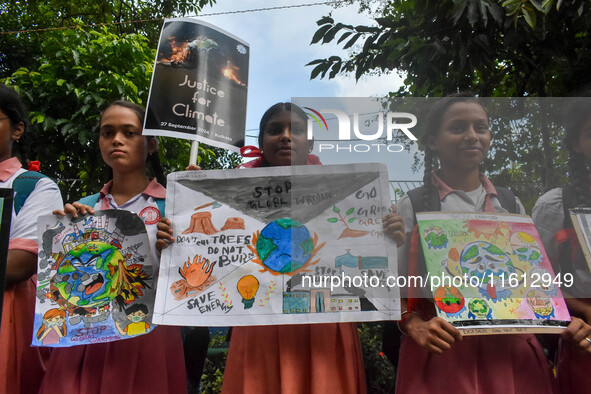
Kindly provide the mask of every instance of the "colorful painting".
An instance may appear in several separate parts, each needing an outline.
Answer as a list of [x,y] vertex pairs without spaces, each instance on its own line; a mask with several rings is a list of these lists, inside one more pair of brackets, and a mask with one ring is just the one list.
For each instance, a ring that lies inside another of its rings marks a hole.
[[419,234],[428,272],[426,284],[431,290],[438,315],[449,321],[466,334],[481,334],[527,332],[560,332],[571,320],[559,287],[568,284],[560,275],[555,275],[545,252],[539,236],[531,218],[521,215],[478,213],[440,212],[417,213]]
[[151,322],[155,294],[153,272],[153,256],[143,221],[135,214],[122,210],[105,210],[78,218],[51,216],[40,216],[38,223],[39,247],[37,286],[37,298],[32,346],[63,347],[120,340],[148,333],[155,327]]
[[283,167],[212,171],[194,171],[175,173],[168,176],[167,213],[172,222],[175,242],[162,253],[154,320],[156,324],[221,326],[314,323],[354,321],[393,320],[400,314],[398,288],[386,286],[388,276],[396,277],[396,248],[392,240],[384,236],[381,219],[392,210],[385,167],[375,164],[352,165]]

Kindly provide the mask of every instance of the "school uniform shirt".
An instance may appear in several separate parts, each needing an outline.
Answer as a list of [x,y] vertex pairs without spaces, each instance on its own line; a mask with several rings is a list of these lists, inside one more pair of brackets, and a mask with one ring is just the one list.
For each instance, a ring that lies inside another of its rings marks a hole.
[[[561,256],[555,234],[564,228],[564,215],[562,188],[556,188],[549,191],[539,198],[534,207],[532,216],[547,254],[557,274],[573,273],[573,286],[561,289],[571,296],[586,299],[582,301],[590,302],[589,298],[591,293],[591,274],[580,247],[576,247],[571,256]],[[572,342],[560,340],[557,358],[557,379],[560,393],[574,393],[583,392],[591,386],[591,355],[582,352]],[[566,268],[565,262],[569,263]]]
[[556,270],[562,274],[569,273],[573,273],[573,286],[562,289],[567,292],[569,296],[583,298],[591,298],[591,273],[583,255],[579,248],[575,252],[575,258],[570,267],[564,267],[563,260],[568,259],[572,256],[561,256],[555,236],[558,232],[564,228],[565,217],[564,213],[562,192],[562,188],[555,188],[544,194],[536,203],[533,210],[532,216],[549,259],[552,263]]
[[[36,184],[35,188],[30,194],[17,215],[13,207],[10,233],[9,250],[15,249],[24,250],[32,253],[37,254],[38,250],[37,239],[37,217],[51,214],[53,210],[63,209],[63,202],[58,186],[49,178],[41,178]],[[18,158],[13,157],[0,163],[0,188],[11,188],[13,182],[18,176],[27,171],[22,166]]]
[[[555,393],[556,383],[542,348],[534,335],[530,334],[510,335],[465,336],[461,341],[453,343],[450,349],[439,355],[432,354],[420,346],[409,336],[403,335],[399,355],[396,386],[396,393],[427,393],[488,394]],[[452,189],[433,173],[432,181],[438,193],[441,203],[441,211],[488,212],[507,213],[498,200],[494,186],[483,174],[480,175],[481,185],[475,190],[468,193]],[[400,274],[407,274],[411,239],[416,220],[409,196],[404,196],[397,205],[399,214],[403,217],[408,242],[399,251]],[[426,321],[435,316],[435,310],[431,300],[421,298],[417,309]],[[516,197],[518,213],[525,213],[523,206]]]
[[[160,325],[147,334],[113,342],[53,349],[47,369],[39,394],[67,393],[76,394],[109,394],[115,391],[122,394],[149,393],[186,393],[187,389],[185,366],[181,335],[179,327]],[[110,193],[112,182],[108,183],[101,189],[99,199],[93,208],[97,210],[112,209],[124,209],[137,213],[145,222],[154,260],[154,275],[156,285],[160,259],[155,250],[157,224],[162,215],[158,209],[156,198],[165,198],[165,189],[153,179],[143,192],[121,205],[117,204]]]
[[166,198],[166,189],[155,180],[157,179],[153,179],[143,192],[135,196],[120,206],[116,202],[110,193],[113,181],[109,181],[100,191],[98,200],[93,208],[94,210],[119,209],[125,210],[136,213],[141,218],[145,225],[148,236],[154,264],[153,271],[154,283],[156,286],[160,263],[160,256],[155,247],[157,239],[157,224],[163,215],[158,209],[157,200]]
[[[37,392],[45,371],[45,363],[49,357],[49,349],[30,347],[33,331],[36,283],[36,274],[32,277],[5,288],[0,333],[0,393]],[[37,216],[51,214],[53,210],[64,208],[60,192],[56,184],[50,178],[41,178],[31,192],[17,215],[13,207],[10,231],[9,250],[23,250],[37,255],[38,251],[37,242]],[[0,188],[11,188],[16,177],[25,171],[17,158],[13,157],[0,163]]]

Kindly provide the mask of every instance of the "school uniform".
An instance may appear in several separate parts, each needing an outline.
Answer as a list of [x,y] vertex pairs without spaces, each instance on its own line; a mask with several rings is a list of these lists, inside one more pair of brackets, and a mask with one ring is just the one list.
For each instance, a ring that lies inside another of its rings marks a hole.
[[[577,298],[581,301],[591,303],[591,273],[575,235],[573,229],[564,229],[565,217],[563,202],[563,191],[560,187],[551,190],[542,196],[536,203],[532,215],[547,254],[554,267],[556,274],[564,275],[568,273],[573,274],[573,286],[561,288],[571,297]],[[557,381],[561,393],[579,393],[591,387],[591,355],[583,352],[572,342],[560,340],[557,358]],[[569,249],[570,253],[561,252],[558,240],[572,245]]]
[[[187,387],[184,359],[180,328],[171,326],[158,326],[147,334],[132,338],[106,343],[59,348],[53,350],[40,393],[82,393],[86,394],[101,393],[186,393]],[[144,191],[120,206],[115,201],[110,193],[112,182],[107,183],[101,190],[98,202],[93,206],[94,210],[115,209],[124,209],[137,213],[144,221],[154,256],[154,275],[155,279],[159,268],[159,258],[155,251],[157,224],[162,215],[158,208],[157,199],[165,198],[165,189],[153,179]]]
[[[542,348],[534,335],[530,334],[516,335],[464,336],[461,341],[453,343],[450,348],[441,355],[432,354],[420,346],[409,336],[403,336],[399,354],[396,388],[396,393],[458,393],[475,394],[500,393],[505,394],[520,393],[555,393],[555,383],[552,373]],[[500,203],[494,186],[482,173],[480,176],[481,184],[476,190],[469,192],[453,190],[433,173],[433,184],[438,193],[442,211],[487,212],[507,213]],[[398,260],[402,266],[401,274],[408,274],[408,268],[403,265],[414,263],[409,261],[411,243],[419,243],[410,241],[417,221],[409,196],[403,196],[398,205],[398,212],[403,218],[408,242],[399,251]],[[416,310],[426,321],[437,315],[431,299],[419,299]],[[516,197],[518,213],[525,214],[523,206]],[[422,252],[415,250],[414,255]]]
[[[49,355],[49,350],[29,346],[32,342],[36,286],[36,274],[28,279],[5,288],[0,335],[0,393],[36,392],[41,382],[45,369],[45,363]],[[49,178],[41,178],[37,182],[17,215],[13,207],[10,232],[9,250],[22,250],[38,255],[37,236],[37,217],[41,215],[49,215],[53,210],[64,208],[60,192],[56,184]],[[0,163],[0,188],[11,188],[15,179],[25,171],[15,156]]]

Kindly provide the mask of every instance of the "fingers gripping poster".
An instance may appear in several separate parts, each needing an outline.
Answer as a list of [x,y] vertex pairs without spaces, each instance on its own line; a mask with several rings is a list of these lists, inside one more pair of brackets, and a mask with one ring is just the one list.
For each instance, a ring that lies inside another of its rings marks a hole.
[[237,151],[244,145],[249,59],[249,45],[242,40],[210,24],[190,18],[165,19],[160,37],[149,96],[143,134],[148,135],[158,135],[195,140],[226,149]]
[[313,323],[395,319],[399,314],[398,292],[385,286],[386,277],[397,273],[395,244],[383,232],[381,220],[391,209],[386,167],[375,164],[280,167],[235,170],[179,172],[168,176],[166,211],[171,220],[175,241],[162,254],[154,321],[158,324],[223,326]]
[[419,234],[430,280],[430,285],[438,315],[450,322],[465,334],[480,334],[530,332],[561,332],[571,319],[559,287],[563,285],[568,286],[563,277],[554,273],[535,226],[530,218],[525,215],[446,212],[428,213],[417,213]]
[[151,322],[155,294],[152,255],[146,229],[141,219],[135,214],[122,210],[106,210],[74,219],[70,217],[46,216],[38,217],[39,248],[36,309],[32,344],[36,346],[64,347],[126,339],[148,333],[155,327]]

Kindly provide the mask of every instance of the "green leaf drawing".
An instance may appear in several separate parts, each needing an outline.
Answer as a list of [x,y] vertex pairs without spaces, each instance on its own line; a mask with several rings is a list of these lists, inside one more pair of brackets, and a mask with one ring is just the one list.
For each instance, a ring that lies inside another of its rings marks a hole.
[[354,211],[354,207],[351,207],[350,209],[346,211],[346,216],[347,216],[353,213]]
[[348,219],[348,223],[352,223],[356,220],[353,216],[353,218]]
[[339,221],[338,220],[337,218],[328,218],[327,221],[331,223],[335,223]]
[[340,209],[335,205],[333,207],[333,212],[338,213],[340,213]]

